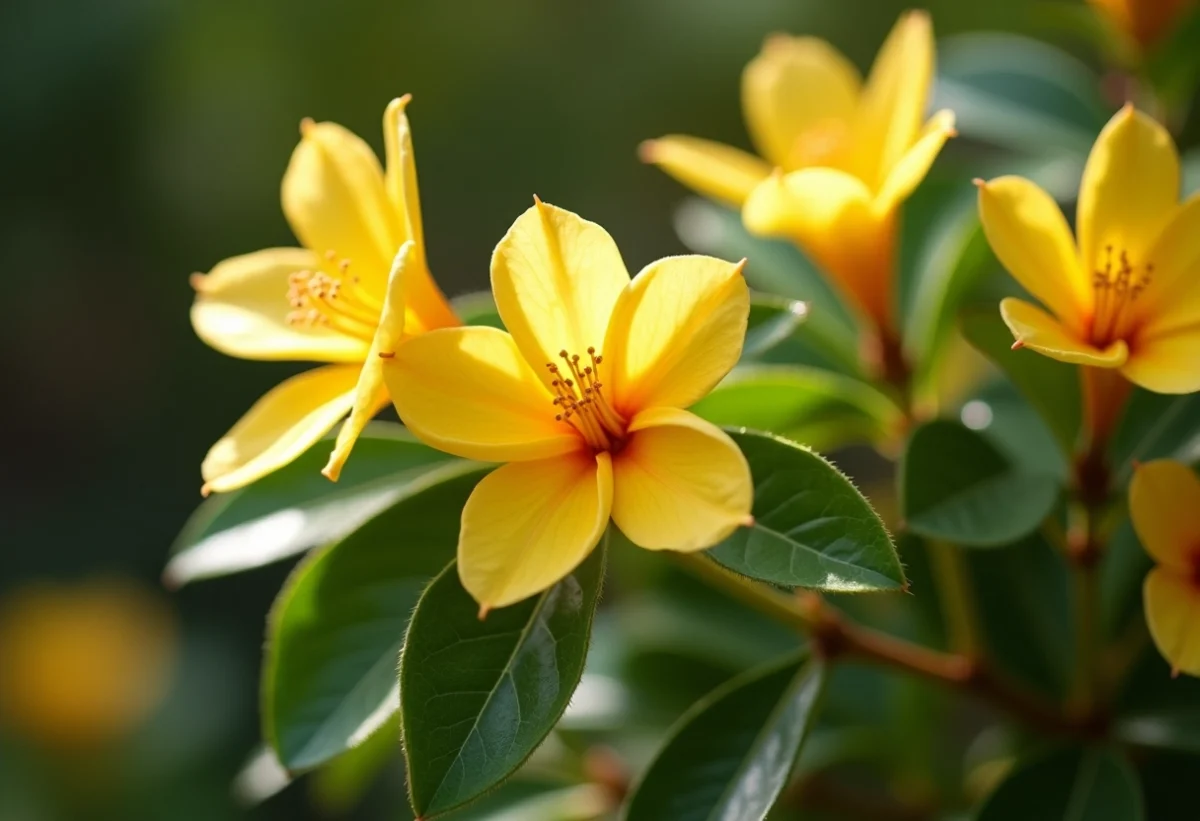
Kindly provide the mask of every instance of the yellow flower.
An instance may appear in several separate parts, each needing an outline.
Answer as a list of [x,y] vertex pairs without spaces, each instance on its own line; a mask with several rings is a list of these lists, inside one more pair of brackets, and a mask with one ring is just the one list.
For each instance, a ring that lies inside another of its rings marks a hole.
[[731,147],[690,137],[669,136],[643,144],[642,156],[682,182],[718,200],[741,208],[745,226],[754,233],[791,238],[834,279],[844,294],[881,328],[893,329],[893,290],[896,210],[927,174],[946,139],[954,135],[954,113],[940,110],[922,127],[933,72],[934,48],[930,19],[923,11],[902,15],[882,48],[865,85],[853,65],[826,42],[812,37],[772,36],[743,73],[742,98],[746,123],[761,159]]
[[1117,368],[1131,382],[1159,393],[1189,393],[1200,389],[1200,276],[1200,197],[1179,203],[1180,167],[1175,147],[1165,128],[1127,105],[1103,129],[1088,159],[1082,179],[1076,216],[1077,248],[1061,209],[1048,194],[1024,178],[1011,176],[978,183],[981,220],[988,239],[999,260],[1023,286],[1055,315],[1014,297],[1001,301],[1001,314],[1016,338],[1015,347],[1028,347],[1061,361],[1102,368]]
[[384,113],[386,172],[366,143],[338,124],[306,121],[282,183],[282,209],[304,248],[272,248],[222,261],[207,275],[192,276],[197,296],[190,315],[197,334],[213,348],[237,357],[261,360],[310,360],[330,363],[286,380],[257,401],[246,415],[210,450],[203,463],[204,493],[237,489],[291,462],[348,414],[323,474],[335,480],[365,424],[388,403],[380,364],[404,336],[460,324],[427,269],[410,128],[405,112],[409,96],[392,101]]
[[1159,650],[1175,671],[1200,677],[1200,480],[1187,466],[1168,460],[1160,460],[1138,466],[1130,486],[1130,510],[1135,529],[1143,546],[1159,565],[1147,576],[1144,587],[1144,601],[1147,624]]
[[385,379],[398,412],[413,433],[434,447],[468,459],[509,462],[481,480],[464,507],[458,552],[460,579],[485,612],[526,598],[565,577],[597,545],[611,517],[632,542],[649,549],[696,550],[713,545],[750,520],[752,486],[748,463],[731,439],[718,428],[683,409],[707,394],[738,360],[747,324],[750,297],[739,265],[694,255],[654,261],[631,280],[615,244],[604,229],[569,212],[537,201],[513,225],[494,251],[491,266],[492,287],[500,315],[509,332],[479,326],[439,330],[405,341],[385,365]]
[[1194,0],[1089,0],[1091,4],[1108,16],[1114,25],[1129,36],[1144,48],[1152,46],[1164,36],[1178,21],[1182,15],[1192,4]]

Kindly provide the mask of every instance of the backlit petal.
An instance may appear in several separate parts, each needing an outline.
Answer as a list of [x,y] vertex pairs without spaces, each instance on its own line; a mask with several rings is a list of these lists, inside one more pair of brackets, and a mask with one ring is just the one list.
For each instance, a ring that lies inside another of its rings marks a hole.
[[615,455],[613,463],[613,520],[633,543],[645,548],[690,551],[708,548],[731,534],[737,527],[750,524],[753,489],[748,463],[734,442],[719,428],[686,411],[669,408],[655,408],[639,414],[630,424],[630,437],[624,449]]
[[1129,307],[1135,312],[1136,322],[1145,334],[1153,336],[1196,323],[1200,318],[1200,241],[1200,194],[1194,194],[1177,208],[1147,256],[1154,266],[1145,288]]
[[1144,593],[1146,621],[1154,641],[1160,652],[1174,670],[1200,677],[1200,611],[1200,588],[1194,580],[1163,567],[1159,567],[1152,570],[1145,580]]
[[1132,382],[1154,392],[1168,394],[1186,394],[1200,391],[1200,316],[1196,316],[1191,327],[1180,328],[1157,336],[1138,337],[1135,341],[1127,363],[1121,371]]
[[384,360],[383,373],[387,389],[402,420],[416,436],[432,446],[461,457],[486,461],[517,461],[541,459],[581,449],[583,441],[568,424],[557,422],[551,394],[521,355],[510,335],[495,328],[467,327],[438,330],[407,339],[398,346],[393,357]]
[[573,213],[539,201],[520,216],[497,245],[491,261],[491,279],[498,312],[526,360],[546,382],[550,380],[547,363],[561,363],[560,350],[584,356],[587,348],[602,346],[614,302],[631,281],[615,243],[605,229]]
[[700,193],[734,207],[740,207],[753,188],[770,174],[770,166],[755,156],[736,148],[719,143],[687,136],[672,135],[643,143],[639,150],[642,161],[655,165],[680,182]]
[[328,432],[351,409],[359,368],[348,365],[328,365],[305,372],[286,380],[261,397],[230,431],[211,448],[203,462],[204,493],[229,491],[242,487],[290,463]]
[[936,113],[926,124],[916,143],[900,157],[888,174],[875,200],[876,209],[886,211],[894,209],[911,194],[924,179],[946,141],[955,135],[955,114],[949,110],[943,110]]
[[410,319],[408,333],[417,333],[443,327],[452,327],[461,323],[429,272],[425,250],[419,194],[411,130],[405,109],[411,99],[410,94],[392,101],[384,112],[384,127],[386,166],[385,179],[387,194],[397,216],[400,242],[414,240],[417,264],[410,265],[405,275],[405,302]]
[[216,265],[208,275],[193,275],[192,284],[198,294],[191,310],[191,320],[197,335],[213,348],[232,356],[263,360],[309,360],[339,362],[362,361],[367,351],[366,341],[317,325],[291,325],[286,318],[293,309],[287,298],[291,273],[319,268],[315,255],[305,249],[273,248],[227,259]]
[[612,500],[612,467],[608,454],[586,452],[531,462],[516,463],[500,467],[480,481],[464,506],[458,549],[458,569],[464,588],[479,602],[483,610],[509,605],[545,590],[575,569],[597,545],[608,523]]
[[1055,201],[1040,187],[1022,177],[1006,176],[977,184],[981,223],[990,245],[999,260],[1021,285],[1055,313],[1064,324],[1075,330],[1083,329],[1083,316],[1090,313],[1093,299],[1090,277],[1085,275],[1080,267],[1078,256],[1066,219]]
[[[742,77],[742,103],[749,132],[760,153],[776,165],[790,169],[796,167],[792,159],[803,159],[803,135],[824,132],[831,138],[840,136],[830,130],[847,132],[857,104],[861,81],[857,68],[828,43],[817,38],[774,35],[767,39],[761,52],[747,65]],[[827,164],[814,155],[807,164]]]
[[1128,347],[1122,339],[1101,350],[1082,340],[1045,311],[1021,299],[1007,298],[1000,303],[1001,314],[1020,347],[1026,347],[1063,362],[1098,367],[1116,368],[1125,364],[1128,354]]
[[1076,224],[1084,271],[1089,272],[1105,269],[1110,245],[1115,268],[1121,253],[1125,253],[1135,272],[1140,273],[1147,262],[1147,253],[1177,206],[1180,188],[1180,165],[1174,144],[1166,129],[1128,104],[1113,117],[1101,132],[1087,160],[1079,193]]
[[1181,572],[1191,572],[1196,555],[1200,552],[1200,480],[1190,467],[1165,458],[1137,466],[1129,488],[1130,515],[1141,544],[1157,562]]
[[323,262],[330,251],[336,261],[351,260],[350,270],[371,293],[382,296],[393,255],[401,244],[402,233],[399,220],[385,189],[383,173],[378,160],[368,145],[353,133],[336,124],[305,121],[300,142],[293,153],[282,183],[282,200],[284,212],[296,235],[304,245],[319,255]]
[[901,16],[879,52],[863,91],[854,130],[855,153],[854,170],[874,190],[878,190],[894,166],[915,141],[924,119],[934,66],[934,42],[929,14],[923,11],[909,11]]
[[705,396],[732,368],[740,356],[748,319],[749,292],[741,273],[742,265],[702,256],[684,256],[662,259],[645,267],[616,302],[603,351],[608,367],[602,371],[602,382],[611,383],[617,410],[629,419],[641,409],[654,406],[687,407]]

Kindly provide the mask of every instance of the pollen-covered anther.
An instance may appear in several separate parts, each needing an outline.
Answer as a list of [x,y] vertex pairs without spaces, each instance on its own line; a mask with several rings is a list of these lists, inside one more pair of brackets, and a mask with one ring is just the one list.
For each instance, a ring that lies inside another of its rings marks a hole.
[[546,363],[552,377],[551,386],[555,393],[552,403],[558,411],[554,419],[572,425],[596,452],[617,450],[624,445],[626,422],[613,407],[603,392],[603,385],[599,380],[599,367],[604,359],[590,346],[587,351],[591,365],[582,364],[582,357],[577,354],[570,354],[565,350],[558,352],[564,364]]
[[330,251],[324,256],[329,264],[326,270],[303,270],[292,273],[289,277],[286,297],[293,310],[287,314],[286,320],[291,325],[305,327],[324,327],[369,341],[372,339],[382,307],[381,303],[361,285],[357,276],[351,273],[351,261],[347,259],[338,260],[335,252]]
[[1114,247],[1108,244],[1105,248],[1105,260],[1103,268],[1095,270],[1092,275],[1092,284],[1095,301],[1095,307],[1091,322],[1090,337],[1093,344],[1102,348],[1117,340],[1126,338],[1130,333],[1131,313],[1128,309],[1137,299],[1150,283],[1154,268],[1151,263],[1145,263],[1140,273],[1130,261],[1126,251],[1121,249],[1114,260]]

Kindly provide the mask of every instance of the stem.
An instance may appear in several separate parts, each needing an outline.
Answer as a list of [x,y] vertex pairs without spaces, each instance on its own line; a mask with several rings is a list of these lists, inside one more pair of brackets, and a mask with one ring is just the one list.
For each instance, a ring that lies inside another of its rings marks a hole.
[[959,549],[946,542],[932,540],[928,543],[935,583],[942,602],[948,642],[951,649],[973,660],[981,660],[984,655],[980,626],[972,594],[971,585],[965,561]]

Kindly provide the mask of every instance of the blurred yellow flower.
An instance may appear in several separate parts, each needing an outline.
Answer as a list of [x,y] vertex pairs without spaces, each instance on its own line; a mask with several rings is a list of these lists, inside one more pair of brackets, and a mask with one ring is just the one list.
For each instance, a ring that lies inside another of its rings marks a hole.
[[826,42],[812,37],[772,36],[742,74],[742,100],[747,127],[762,159],[725,145],[685,136],[669,136],[642,144],[642,156],[682,182],[711,197],[741,208],[745,226],[757,234],[787,237],[804,249],[833,279],[846,297],[882,329],[894,330],[893,301],[896,211],[927,173],[946,140],[954,134],[954,113],[941,110],[922,126],[933,74],[934,44],[929,15],[915,10],[902,16],[884,44],[864,85],[855,66]]
[[1129,36],[1144,48],[1152,46],[1164,36],[1179,20],[1183,13],[1193,5],[1194,0],[1088,0],[1091,4],[1107,16],[1117,28]]
[[1078,248],[1060,208],[1048,194],[1028,180],[1013,176],[978,182],[981,220],[990,245],[1009,272],[1055,315],[1018,298],[1002,300],[1001,314],[1017,340],[1013,348],[1028,347],[1060,361],[1119,370],[1131,382],[1159,393],[1189,393],[1200,389],[1200,276],[1200,196],[1179,204],[1180,166],[1173,140],[1161,125],[1127,104],[1103,129],[1089,156],[1081,182],[1076,221]]
[[0,721],[25,736],[48,746],[73,749],[91,748],[115,741],[138,725],[160,702],[168,683],[175,643],[174,618],[157,597],[129,583],[93,581],[73,586],[31,586],[18,589],[0,604]]
[[485,611],[534,595],[569,574],[598,543],[611,517],[632,542],[649,549],[696,550],[713,545],[750,520],[752,485],[747,461],[722,430],[684,410],[706,394],[738,361],[748,321],[749,295],[739,265],[694,255],[654,261],[631,280],[615,243],[602,227],[538,200],[513,225],[494,251],[490,273],[497,306],[508,332],[480,326],[439,330],[404,341],[383,369],[397,411],[413,433],[434,447],[468,459],[509,462],[481,480],[463,509],[458,555],[461,581]]
[[282,209],[304,248],[272,248],[222,261],[207,275],[192,276],[197,296],[190,315],[197,334],[213,348],[237,357],[262,360],[312,360],[331,363],[290,378],[259,399],[242,419],[212,447],[203,463],[204,493],[237,489],[291,462],[348,414],[323,474],[335,480],[365,424],[389,402],[380,369],[382,358],[390,354],[402,336],[460,324],[457,317],[434,282],[427,268],[411,134],[405,111],[409,96],[392,101],[384,113],[386,172],[366,142],[337,124],[306,121],[282,183]]
[[1168,460],[1158,460],[1138,467],[1131,482],[1129,503],[1133,524],[1143,546],[1159,565],[1147,576],[1144,587],[1144,599],[1146,620],[1155,643],[1174,671],[1200,677],[1200,479],[1187,466]]

